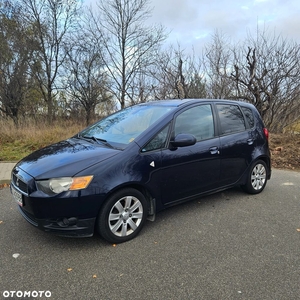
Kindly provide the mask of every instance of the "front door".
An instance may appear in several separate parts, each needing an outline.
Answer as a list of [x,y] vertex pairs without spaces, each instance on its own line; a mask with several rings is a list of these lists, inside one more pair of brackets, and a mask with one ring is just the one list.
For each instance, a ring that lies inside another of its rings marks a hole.
[[170,148],[162,150],[161,171],[161,188],[162,200],[164,204],[179,201],[189,197],[197,195],[215,188],[219,180],[220,166],[219,144],[220,142],[218,137],[215,137],[214,120],[212,110],[210,104],[202,104],[187,109],[177,115],[174,121],[172,133],[172,138],[181,133],[192,134],[196,137],[197,143],[191,146],[181,147],[174,149]]

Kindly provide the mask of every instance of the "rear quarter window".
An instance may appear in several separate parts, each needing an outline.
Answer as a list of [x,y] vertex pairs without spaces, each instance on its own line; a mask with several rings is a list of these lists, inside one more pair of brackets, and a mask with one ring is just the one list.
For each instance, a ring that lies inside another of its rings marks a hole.
[[255,124],[254,119],[253,111],[249,108],[245,107],[241,107],[244,114],[248,123],[250,128],[253,128]]

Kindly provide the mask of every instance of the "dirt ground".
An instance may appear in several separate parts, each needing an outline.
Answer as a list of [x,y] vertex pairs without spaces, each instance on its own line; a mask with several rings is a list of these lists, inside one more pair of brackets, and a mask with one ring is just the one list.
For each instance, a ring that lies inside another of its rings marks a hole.
[[300,171],[300,134],[271,134],[269,139],[270,149],[272,157],[272,166],[275,168],[294,170]]

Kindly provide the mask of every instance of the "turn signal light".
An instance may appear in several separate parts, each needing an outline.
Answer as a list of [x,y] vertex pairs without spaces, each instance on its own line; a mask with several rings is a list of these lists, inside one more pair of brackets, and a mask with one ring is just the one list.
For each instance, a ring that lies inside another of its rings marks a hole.
[[73,181],[69,189],[70,190],[78,190],[86,188],[89,184],[93,178],[93,176],[86,176],[82,177],[73,177]]

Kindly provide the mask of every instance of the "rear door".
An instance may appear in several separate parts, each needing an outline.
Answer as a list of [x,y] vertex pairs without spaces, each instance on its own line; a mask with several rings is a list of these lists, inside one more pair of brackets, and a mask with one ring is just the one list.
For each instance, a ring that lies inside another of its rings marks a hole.
[[238,181],[252,160],[252,155],[255,145],[253,135],[253,131],[245,120],[244,115],[238,105],[219,103],[221,104],[216,104],[216,109],[219,119],[220,147],[221,158],[220,177],[220,184],[224,186],[232,184]]

